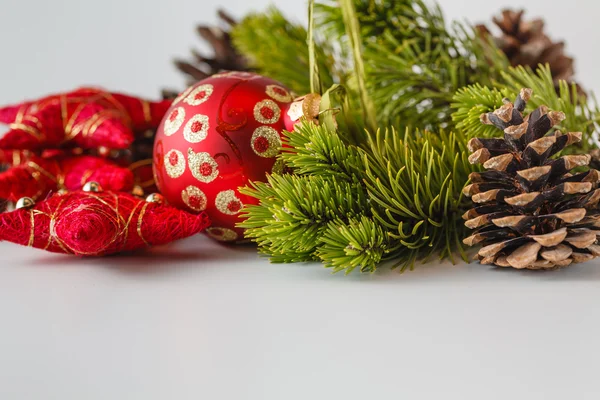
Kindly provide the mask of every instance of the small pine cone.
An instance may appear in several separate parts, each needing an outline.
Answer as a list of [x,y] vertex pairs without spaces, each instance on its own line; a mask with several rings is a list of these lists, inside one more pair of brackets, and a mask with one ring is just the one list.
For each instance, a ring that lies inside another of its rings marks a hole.
[[[539,64],[549,64],[557,89],[561,79],[570,83],[573,82],[574,68],[574,59],[564,54],[565,42],[553,42],[544,30],[544,23],[543,19],[523,20],[524,10],[503,9],[501,17],[493,17],[493,22],[501,31],[501,36],[494,37],[496,44],[506,55],[512,66],[528,66],[535,70]],[[492,35],[489,29],[484,25],[477,25],[477,30],[483,38]],[[579,93],[585,95],[583,89],[578,86]]]
[[600,254],[597,236],[600,232],[600,213],[597,208],[600,198],[600,172],[591,168],[583,172],[571,173],[574,168],[587,166],[591,159],[590,155],[568,155],[557,158],[550,158],[567,146],[581,140],[581,133],[562,134],[552,128],[566,117],[562,112],[548,111],[547,107],[540,107],[526,116],[522,116],[525,106],[532,93],[531,89],[523,89],[513,104],[507,100],[501,108],[491,113],[482,115],[482,122],[496,127],[504,131],[504,138],[474,138],[469,141],[470,163],[482,164],[486,171],[471,173],[470,178],[472,183],[464,188],[463,193],[472,199],[475,207],[463,215],[467,227],[476,231],[463,242],[468,245],[482,245],[477,255],[481,263],[520,269],[551,269],[591,260]]
[[590,152],[591,160],[589,165],[591,169],[592,168],[600,170],[600,149],[592,149]]
[[230,71],[248,71],[248,65],[246,59],[236,51],[233,45],[230,33],[231,29],[237,25],[237,21],[223,10],[219,10],[218,15],[220,22],[224,27],[200,25],[196,28],[199,35],[213,50],[213,56],[208,56],[195,51],[191,52],[195,61],[175,60],[175,65],[183,74],[187,75],[189,84],[191,85],[212,75],[225,70]]

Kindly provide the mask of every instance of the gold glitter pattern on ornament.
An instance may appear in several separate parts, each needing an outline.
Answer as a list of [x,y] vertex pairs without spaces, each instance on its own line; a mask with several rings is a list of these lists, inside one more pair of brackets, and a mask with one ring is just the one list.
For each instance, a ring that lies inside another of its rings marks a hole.
[[281,115],[281,111],[278,105],[274,101],[266,99],[268,100],[263,100],[257,103],[254,108],[254,117],[259,123],[266,124],[273,124],[279,121]]
[[232,77],[236,77],[242,79],[249,79],[257,77],[257,75],[253,73],[244,71],[230,71],[230,76]]
[[200,114],[196,114],[185,124],[183,135],[186,140],[191,143],[198,143],[205,139],[207,135],[209,127],[209,120],[208,116]]
[[178,107],[171,111],[164,124],[164,132],[166,136],[170,136],[174,134],[182,125],[185,118],[185,109],[182,107]]
[[288,91],[284,88],[278,85],[268,85],[266,89],[266,94],[270,97],[277,101],[282,102],[290,102],[292,101],[292,97]]
[[165,169],[170,178],[178,178],[184,173],[186,164],[185,162],[185,158],[182,152],[173,149],[164,155],[164,163]]
[[176,104],[180,102],[186,97],[187,97],[193,88],[194,87],[188,87],[188,88],[178,95],[174,100],[172,104]]
[[226,190],[218,193],[215,200],[215,205],[218,210],[223,213],[229,215],[236,215],[242,210],[243,204],[239,198],[235,194],[235,190]]
[[214,89],[213,85],[209,84],[200,85],[192,90],[185,99],[184,102],[192,106],[197,106],[207,101],[211,95],[213,93]]
[[261,157],[270,158],[274,157],[278,154],[282,144],[279,133],[274,128],[266,126],[261,126],[255,130],[251,138],[251,146],[254,152]]
[[183,190],[181,195],[184,202],[190,209],[200,212],[205,210],[207,206],[207,198],[205,194],[197,186],[190,185],[184,190]]
[[230,229],[226,228],[215,227],[211,227],[206,229],[206,233],[211,237],[219,241],[223,241],[227,242],[234,241],[239,237],[236,232]]
[[209,78],[223,78],[227,77],[232,73],[229,71],[224,71],[226,72],[221,72],[213,75]]
[[190,147],[188,150],[188,165],[193,176],[201,182],[206,183],[212,182],[219,174],[217,162],[206,152],[195,153]]

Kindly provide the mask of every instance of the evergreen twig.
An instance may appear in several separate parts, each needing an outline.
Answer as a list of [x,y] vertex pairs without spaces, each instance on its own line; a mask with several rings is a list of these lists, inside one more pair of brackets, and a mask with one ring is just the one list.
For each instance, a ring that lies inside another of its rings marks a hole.
[[527,67],[511,67],[502,73],[500,79],[495,82],[494,88],[490,88],[477,84],[459,90],[454,97],[452,106],[455,110],[452,116],[453,120],[460,132],[468,138],[475,137],[491,137],[497,134],[494,128],[486,125],[482,125],[479,119],[481,114],[491,112],[503,105],[503,98],[518,92],[523,87],[533,88],[533,95],[527,106],[529,112],[542,105],[547,105],[550,109],[564,112],[566,117],[556,128],[564,132],[583,132],[583,140],[576,145],[570,147],[566,150],[580,152],[587,152],[595,146],[595,132],[600,121],[600,110],[594,100],[583,97],[579,95],[575,84],[569,84],[564,81],[559,81],[559,91],[555,91],[555,83],[548,65],[540,66],[535,72]]
[[463,203],[461,190],[473,168],[468,162],[464,142],[452,134],[423,132],[407,130],[402,137],[392,130],[374,135],[363,148],[347,144],[337,132],[328,131],[325,127],[306,122],[291,133],[287,133],[286,148],[281,158],[293,171],[294,175],[272,175],[267,184],[261,183],[242,189],[242,193],[259,199],[259,205],[246,207],[243,212],[245,220],[240,226],[247,229],[246,235],[258,243],[262,253],[268,254],[274,262],[291,262],[302,260],[319,259],[335,270],[349,272],[358,267],[363,271],[374,271],[381,261],[393,259],[401,269],[412,268],[416,260],[424,260],[434,254],[453,260],[454,251],[462,251],[460,241],[465,231],[459,220],[467,205]]
[[362,54],[362,42],[360,34],[360,28],[354,5],[354,0],[339,0],[347,33],[352,51],[354,63],[355,76],[358,84],[358,90],[364,115],[364,119],[367,126],[372,132],[377,128],[377,123],[374,105],[367,90],[366,79],[366,72]]
[[[307,44],[307,31],[303,26],[289,22],[277,8],[271,7],[266,12],[248,15],[233,28],[231,35],[236,49],[248,59],[250,67],[264,75],[280,81],[297,93],[305,94],[310,92],[310,79],[311,73]],[[335,62],[333,52],[325,40],[315,44],[315,50],[322,87],[329,87],[334,83],[335,69]]]
[[320,80],[320,75],[319,66],[317,61],[316,46],[314,35],[314,0],[309,0],[308,25],[308,36],[307,40],[309,56],[310,84],[310,92],[322,94],[322,88]]

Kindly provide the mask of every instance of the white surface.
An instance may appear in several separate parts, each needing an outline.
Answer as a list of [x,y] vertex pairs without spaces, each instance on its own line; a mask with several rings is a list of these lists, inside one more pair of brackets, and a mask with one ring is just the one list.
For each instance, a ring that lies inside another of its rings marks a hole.
[[[403,275],[386,272],[368,276],[331,275],[317,264],[272,265],[257,256],[252,248],[225,248],[201,236],[164,248],[129,256],[82,260],[0,243],[0,399],[92,399],[258,399],[262,400],[331,399],[597,399],[600,393],[597,377],[600,355],[598,309],[600,298],[600,261],[552,273],[521,273],[471,265],[431,265]],[[216,1],[196,0],[147,1],[125,0],[1,1],[0,47],[0,104],[91,83],[144,95],[156,95],[161,86],[182,84],[169,62],[170,57],[183,55],[198,43],[192,30],[196,20],[213,20]],[[600,90],[600,77],[597,73],[598,3],[579,0],[553,5],[548,0],[510,2],[531,9],[530,15],[544,15],[554,36],[567,38],[569,51],[577,57],[579,75],[586,87]],[[485,20],[503,4],[477,0],[441,1],[449,16]],[[241,15],[249,7],[249,1],[222,0],[223,5]],[[286,5],[289,14],[304,18],[303,1]],[[252,1],[260,9],[266,1]]]
[[271,265],[259,259],[251,248],[226,248],[200,236],[137,256],[85,260],[0,244],[0,315],[3,323],[0,332],[0,399],[298,399],[597,399],[600,392],[597,379],[600,329],[597,318],[600,263],[592,263],[553,273],[522,273],[471,265],[426,266],[407,274],[385,273],[368,276],[333,275],[315,265]]

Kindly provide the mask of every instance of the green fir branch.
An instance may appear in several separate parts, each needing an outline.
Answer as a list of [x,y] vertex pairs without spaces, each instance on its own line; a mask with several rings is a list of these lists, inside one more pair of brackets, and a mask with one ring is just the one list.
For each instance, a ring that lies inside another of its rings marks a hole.
[[271,256],[274,262],[284,262],[307,261],[318,257],[315,253],[329,224],[335,221],[347,221],[353,217],[361,216],[368,208],[366,193],[359,185],[346,182],[339,182],[319,176],[272,175],[268,179],[268,183],[254,183],[252,187],[240,189],[242,193],[256,198],[261,203],[257,206],[246,206],[241,217],[246,219],[240,226],[247,229],[246,236],[257,242],[261,251]]
[[326,176],[343,181],[358,183],[357,179],[358,173],[366,168],[364,152],[357,147],[351,145],[340,135],[329,130],[325,127],[320,127],[314,124],[305,123],[296,127],[295,133],[285,135],[287,146],[282,149],[281,159],[298,175]]
[[[258,72],[281,82],[298,94],[311,93],[311,73],[307,40],[307,29],[301,25],[289,22],[277,8],[271,7],[266,12],[247,15],[232,31],[232,37],[235,48],[248,59],[250,66]],[[334,82],[335,70],[335,60],[332,56],[333,52],[325,41],[315,43],[315,53],[322,87],[330,87]]]
[[341,8],[344,21],[354,62],[354,76],[356,80],[358,88],[358,94],[360,98],[365,122],[367,127],[371,130],[375,130],[377,125],[374,105],[367,90],[365,64],[363,60],[363,45],[360,33],[360,27],[356,11],[354,5],[354,0],[338,0]]
[[377,108],[379,123],[384,126],[410,126],[433,130],[452,127],[450,104],[457,90],[470,84],[477,83],[490,84],[508,64],[506,57],[491,43],[483,42],[471,28],[455,23],[452,29],[441,30],[441,26],[446,26],[439,10],[435,14],[427,13],[419,19],[435,26],[435,29],[424,29],[410,37],[400,40],[392,32],[385,32],[379,41],[368,46],[365,55],[368,60],[368,71],[371,95]]
[[408,253],[407,259],[425,259],[436,253],[442,258],[449,258],[454,261],[453,254],[456,250],[463,251],[460,243],[465,230],[460,218],[468,204],[463,200],[462,189],[474,167],[468,161],[465,141],[453,134],[411,131],[407,129],[403,137],[392,131],[385,134],[380,133],[370,141],[371,153],[364,180],[373,206],[374,218],[386,229],[391,230],[390,237],[399,241],[399,245],[390,252],[397,251],[397,257],[402,257],[402,253]]
[[[446,35],[446,27],[439,7],[431,7],[421,0],[399,0],[395,1],[381,0],[353,0],[360,27],[360,32],[364,44],[376,42],[386,33],[391,33],[398,42],[407,39],[411,39],[418,35],[423,37],[429,35],[435,37]],[[316,16],[319,27],[324,36],[331,38],[337,41],[343,41],[347,40],[343,15],[337,0],[325,0],[317,3],[315,9]]]
[[351,273],[354,269],[359,268],[361,272],[375,272],[378,264],[383,260],[388,250],[388,244],[386,238],[386,233],[378,223],[371,218],[363,216],[359,219],[351,219],[347,223],[337,222],[329,224],[321,239],[322,244],[315,253],[324,263],[332,268],[334,273],[343,271],[347,274]]
[[476,137],[491,137],[497,135],[497,129],[481,124],[480,119],[481,114],[493,111],[502,105],[504,96],[510,99],[522,88],[527,87],[533,89],[533,95],[527,106],[529,112],[542,105],[548,106],[550,110],[563,111],[566,117],[556,128],[564,132],[583,132],[582,142],[570,147],[570,151],[587,152],[595,146],[595,135],[600,119],[600,112],[594,98],[587,99],[578,94],[577,87],[562,80],[557,93],[549,66],[540,66],[535,72],[529,68],[523,67],[511,67],[503,72],[493,88],[486,87],[478,84],[459,90],[454,97],[452,106],[454,110],[452,117],[457,129],[467,138]]
[[464,141],[451,134],[413,131],[407,130],[402,137],[392,130],[378,133],[361,148],[348,144],[338,132],[310,123],[304,123],[291,133],[287,133],[286,146],[281,158],[295,174],[270,176],[267,183],[256,183],[240,191],[259,200],[259,205],[247,206],[243,212],[244,222],[239,225],[247,229],[246,235],[258,243],[261,252],[270,256],[272,261],[279,262],[319,259],[334,270],[350,272],[357,268],[364,272],[373,272],[381,261],[394,260],[401,270],[412,268],[417,260],[424,260],[434,254],[454,260],[453,254],[457,251],[462,252],[460,241],[464,234],[461,216],[469,204],[463,202],[461,190],[473,168],[468,162]]
[[600,111],[595,101],[589,100],[579,95],[575,84],[569,84],[564,81],[560,81],[558,94],[553,81],[550,65],[541,66],[534,72],[531,68],[522,66],[510,68],[502,74],[502,81],[496,85],[500,88],[505,88],[514,93],[518,93],[521,88],[525,87],[533,89],[533,95],[528,105],[530,111],[542,105],[548,106],[550,110],[563,111],[567,118],[555,127],[564,132],[582,132],[584,136],[581,142],[575,146],[571,146],[573,151],[587,152],[594,147],[594,133],[600,121]]
[[469,137],[493,137],[498,135],[498,130],[495,126],[483,124],[480,119],[481,115],[492,112],[500,107],[503,103],[503,99],[512,95],[510,91],[505,88],[503,91],[495,88],[491,88],[478,84],[459,89],[456,93],[453,99],[452,108],[456,110],[452,115],[452,119],[455,124],[457,130]]

